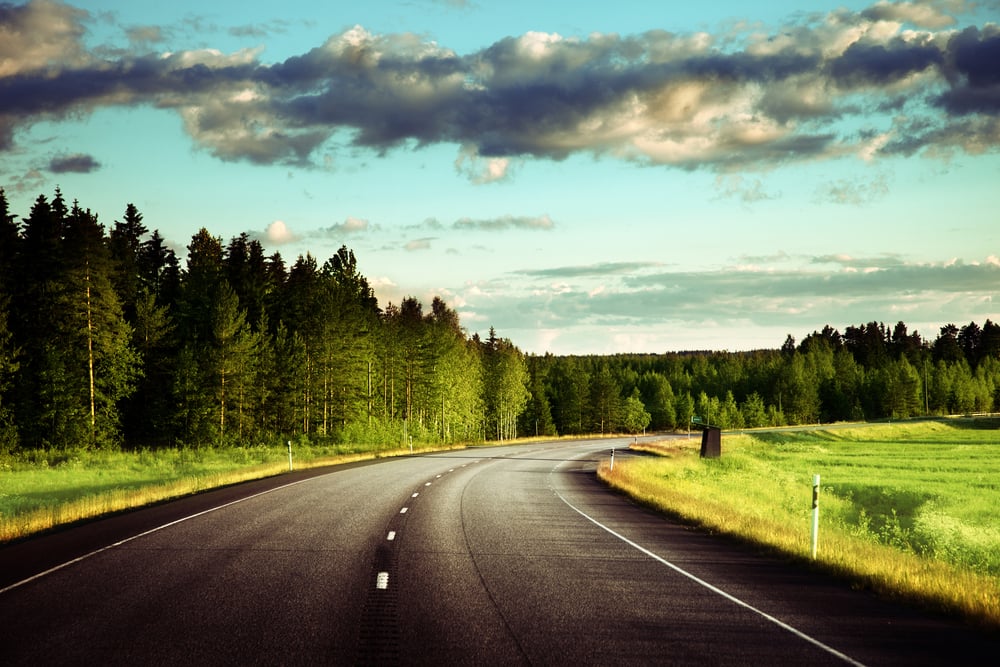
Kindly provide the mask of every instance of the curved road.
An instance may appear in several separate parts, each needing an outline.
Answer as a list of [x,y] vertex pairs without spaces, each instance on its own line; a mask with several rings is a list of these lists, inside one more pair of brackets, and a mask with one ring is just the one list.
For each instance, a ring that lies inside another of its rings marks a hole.
[[667,521],[602,488],[592,472],[612,447],[625,448],[631,439],[525,445],[442,453],[299,473],[224,489],[79,526],[0,549],[0,665],[106,664],[533,664],[931,665],[975,663],[1000,656],[1000,637],[882,601],[734,544]]

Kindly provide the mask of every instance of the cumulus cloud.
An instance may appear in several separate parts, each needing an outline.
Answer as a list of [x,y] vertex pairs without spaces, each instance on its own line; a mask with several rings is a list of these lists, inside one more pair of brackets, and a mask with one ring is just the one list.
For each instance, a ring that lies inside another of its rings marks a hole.
[[298,236],[293,233],[288,227],[284,221],[278,220],[274,220],[267,228],[265,232],[265,237],[268,242],[275,245],[281,245],[291,243],[298,240]]
[[863,16],[878,21],[896,21],[926,28],[944,28],[952,25],[956,22],[954,17],[947,13],[949,4],[957,11],[962,11],[966,9],[967,3],[961,0],[957,2],[889,2],[885,0],[880,0],[874,6],[862,12]]
[[83,22],[88,16],[87,12],[53,0],[35,0],[24,5],[0,4],[0,77],[5,78],[30,72],[38,72],[51,65],[61,68],[76,68],[89,61],[81,42],[84,32]]
[[56,174],[67,173],[89,173],[99,169],[101,165],[93,156],[86,154],[78,154],[60,155],[51,159],[48,166],[49,171]]
[[[476,184],[508,179],[518,161],[533,157],[558,160],[581,153],[686,169],[740,170],[767,169],[782,163],[860,155],[867,159],[896,154],[995,151],[1000,144],[1000,28],[992,24],[954,29],[966,5],[959,1],[879,2],[865,11],[807,15],[770,31],[676,34],[658,30],[630,36],[594,33],[583,38],[538,32],[507,38],[465,55],[416,34],[375,34],[358,25],[282,62],[264,63],[259,49],[227,54],[212,49],[99,58],[84,47],[86,12],[55,0],[34,0],[25,5],[0,7],[0,151],[12,149],[19,131],[35,123],[112,105],[149,105],[178,114],[194,143],[220,159],[308,167],[318,164],[334,134],[379,154],[398,148],[443,143],[460,146],[456,169]],[[906,106],[905,119],[880,110]],[[140,36],[150,41],[159,35],[145,28]]]

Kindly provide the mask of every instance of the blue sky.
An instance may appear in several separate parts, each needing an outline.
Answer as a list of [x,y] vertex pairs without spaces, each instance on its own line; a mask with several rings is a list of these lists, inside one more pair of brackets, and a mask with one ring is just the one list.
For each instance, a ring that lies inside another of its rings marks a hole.
[[468,332],[496,330],[528,352],[566,354],[775,347],[828,325],[840,329],[874,320],[905,323],[932,340],[942,324],[1000,319],[1000,153],[1000,3],[956,0],[897,2],[470,2],[439,0],[340,2],[42,2],[0,4],[0,180],[15,213],[26,216],[34,199],[59,187],[111,226],[131,201],[180,254],[201,226],[227,241],[245,231],[290,262],[309,251],[322,263],[344,243],[354,250],[382,305],[413,295],[427,304],[438,294],[457,310]]

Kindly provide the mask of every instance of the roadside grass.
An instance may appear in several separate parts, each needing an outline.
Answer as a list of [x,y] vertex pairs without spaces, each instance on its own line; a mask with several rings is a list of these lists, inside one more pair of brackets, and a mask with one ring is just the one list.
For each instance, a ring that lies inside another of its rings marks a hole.
[[[700,459],[697,440],[672,440],[643,447],[660,455],[620,461],[612,472],[604,462],[598,473],[609,485],[650,506],[714,532],[732,535],[853,581],[857,586],[1000,628],[1000,430],[962,428],[937,421],[812,431],[724,434],[721,459]],[[819,547],[815,563],[810,558],[813,474],[821,474]]]
[[[284,444],[269,446],[182,448],[131,451],[77,450],[68,451],[36,450],[0,454],[0,544],[20,539],[61,526],[237,483],[281,474],[288,471],[288,451]],[[297,470],[410,454],[410,448],[390,446],[371,441],[354,444],[322,444],[303,438],[293,442],[293,468]],[[488,447],[511,443],[488,441],[474,443],[436,444],[414,443],[414,452],[422,453],[473,447]],[[553,437],[518,439],[519,443],[553,439]]]
[[[38,450],[0,455],[0,544],[25,537],[63,525],[191,494],[222,486],[275,475],[288,471],[288,453],[285,445],[244,447],[181,449],[163,449],[131,452],[91,450],[59,451]],[[297,470],[375,458],[408,454],[410,450],[359,446],[325,445],[304,442],[293,444],[293,467]]]

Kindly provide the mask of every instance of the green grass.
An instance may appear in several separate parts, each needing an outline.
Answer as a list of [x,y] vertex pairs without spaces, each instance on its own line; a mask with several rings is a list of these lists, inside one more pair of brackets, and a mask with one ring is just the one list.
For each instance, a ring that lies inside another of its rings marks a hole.
[[762,432],[751,435],[723,434],[723,457],[711,461],[698,458],[698,440],[667,441],[657,448],[663,457],[625,461],[612,472],[604,466],[599,473],[610,484],[659,509],[715,531],[728,533],[803,560],[809,560],[813,474],[821,475],[819,548],[816,566],[853,579],[858,585],[996,625],[1000,624],[1000,430],[962,428],[936,421],[800,432]]
[[[288,470],[288,455],[286,446],[174,449],[131,452],[83,450],[75,451],[32,451],[0,455],[0,543],[18,539],[62,525],[234,483],[280,474]],[[293,444],[293,466],[297,469],[407,453],[409,449],[393,450],[366,446],[319,445],[304,442]]]
[[[171,449],[131,452],[94,450],[56,451],[34,450],[0,455],[0,544],[29,536],[63,525],[248,480],[281,474],[288,470],[288,453],[285,445],[243,447]],[[368,435],[356,444],[324,444],[302,439],[293,443],[293,463],[296,470],[374,458],[404,455],[410,452],[409,447],[395,448],[382,444]],[[464,448],[469,444],[433,444],[414,442],[414,449],[422,452]],[[479,442],[474,446],[492,446],[509,442]],[[524,438],[519,443],[552,438]]]

